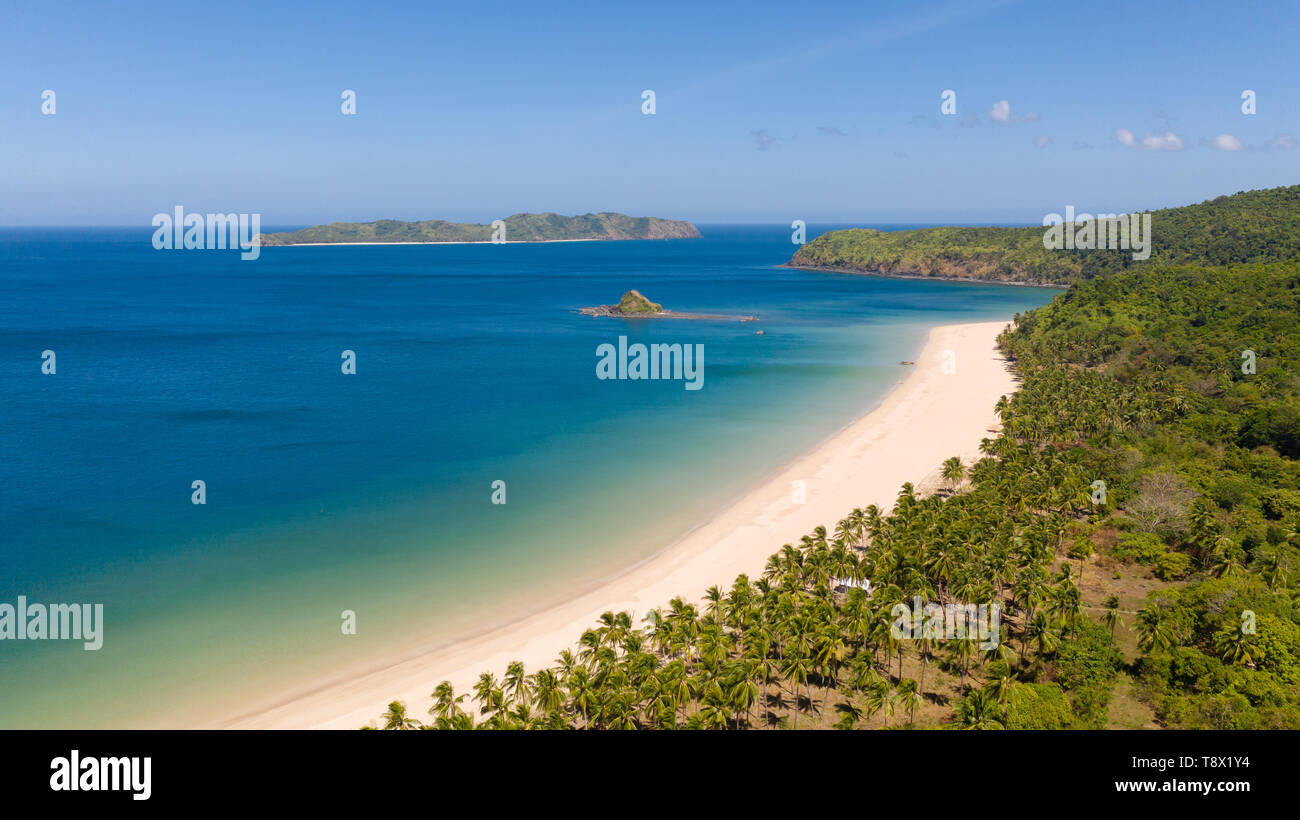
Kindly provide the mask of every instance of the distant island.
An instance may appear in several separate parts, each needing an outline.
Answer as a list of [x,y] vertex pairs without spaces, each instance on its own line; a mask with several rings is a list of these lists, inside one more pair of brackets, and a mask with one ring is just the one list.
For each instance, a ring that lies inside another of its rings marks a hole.
[[[607,212],[569,217],[550,212],[541,214],[521,213],[506,218],[504,236],[506,243],[597,240],[631,240],[699,238],[701,233],[691,222],[647,217],[636,217]],[[293,232],[259,234],[262,246],[334,244],[487,243],[494,240],[492,224],[456,223],[440,220],[406,222],[392,219],[363,223],[342,222],[316,226]]]
[[754,321],[756,316],[740,316],[716,314],[683,313],[665,310],[661,304],[651,301],[637,290],[633,289],[625,293],[616,305],[602,305],[582,308],[578,311],[585,315],[601,317],[622,318],[661,318]]
[[1282,261],[1300,256],[1300,189],[1299,185],[1236,193],[1197,204],[1151,211],[1149,259],[1139,260],[1125,249],[1053,250],[1044,247],[1045,227],[943,227],[896,231],[856,229],[831,231],[803,245],[786,265],[811,270],[1053,286],[1158,264],[1220,265]]

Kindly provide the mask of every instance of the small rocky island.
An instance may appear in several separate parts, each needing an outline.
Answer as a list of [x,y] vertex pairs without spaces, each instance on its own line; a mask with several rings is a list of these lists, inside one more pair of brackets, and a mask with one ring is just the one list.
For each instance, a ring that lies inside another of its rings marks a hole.
[[755,321],[757,317],[716,314],[683,313],[665,310],[661,304],[651,301],[637,290],[633,289],[625,293],[616,305],[603,305],[581,308],[578,312],[590,316],[620,318],[664,318],[710,320]]

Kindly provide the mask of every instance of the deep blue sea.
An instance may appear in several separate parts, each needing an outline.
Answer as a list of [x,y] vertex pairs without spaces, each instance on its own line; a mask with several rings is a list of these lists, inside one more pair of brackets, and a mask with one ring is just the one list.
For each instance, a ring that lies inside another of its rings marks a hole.
[[[793,253],[788,226],[704,226],[699,240],[532,244],[264,248],[256,261],[241,261],[238,251],[154,250],[148,229],[0,229],[0,600],[104,604],[104,647],[86,652],[80,642],[0,640],[0,727],[173,726],[243,710],[270,691],[291,695],[397,654],[421,651],[525,614],[656,552],[767,475],[873,406],[899,380],[934,324],[1006,318],[1050,301],[1052,290],[811,273],[777,267]],[[621,336],[637,341],[704,345],[704,389],[685,391],[683,381],[598,380],[596,348]],[[622,320],[582,316],[577,307],[614,302],[630,287],[676,311],[758,315],[758,322]],[[356,613],[357,635],[342,635],[343,611]],[[340,372],[344,350],[356,352],[356,374]],[[506,504],[492,504],[493,481],[505,481]],[[206,484],[206,505],[191,503],[196,480]],[[56,373],[41,373],[45,350],[55,352]]]

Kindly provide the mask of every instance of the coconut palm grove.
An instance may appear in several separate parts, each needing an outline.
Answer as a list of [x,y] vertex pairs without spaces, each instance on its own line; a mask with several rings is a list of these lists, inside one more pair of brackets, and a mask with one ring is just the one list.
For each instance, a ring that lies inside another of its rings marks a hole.
[[[1020,388],[998,404],[1002,430],[981,443],[982,458],[968,465],[955,458],[942,465],[943,484],[927,494],[905,483],[892,510],[865,505],[781,548],[757,577],[740,575],[728,589],[709,588],[698,606],[679,597],[648,613],[608,612],[545,670],[511,664],[502,678],[486,671],[470,692],[435,683],[430,714],[414,714],[395,701],[376,725],[385,729],[1062,729],[1087,728],[1300,729],[1300,613],[1293,571],[1300,542],[1300,262],[1293,257],[1299,213],[1293,188],[1238,196],[1277,204],[1265,214],[1224,201],[1201,209],[1199,246],[1186,218],[1176,222],[1184,260],[1240,251],[1234,264],[1094,264],[1049,305],[1019,316],[999,340]],[[917,599],[942,604],[999,604],[998,641],[896,637],[894,607]],[[1280,238],[1263,248],[1234,238],[1262,233]]]

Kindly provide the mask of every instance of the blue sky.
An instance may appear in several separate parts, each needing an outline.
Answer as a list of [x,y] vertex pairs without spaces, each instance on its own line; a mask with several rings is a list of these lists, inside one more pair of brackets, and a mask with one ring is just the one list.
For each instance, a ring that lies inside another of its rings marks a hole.
[[[486,221],[520,211],[612,211],[714,222],[1039,222],[1048,211],[1117,212],[1182,204],[1240,190],[1300,183],[1300,12],[1290,3],[1087,2],[1070,6],[1022,2],[776,3],[699,1],[688,3],[57,3],[8,4],[0,34],[0,225],[148,225],[152,215],[179,204],[192,211],[259,212],[266,226],[384,218]],[[957,93],[957,116],[939,114],[944,89]],[[340,113],[342,90],[357,92],[357,115]],[[1257,114],[1241,113],[1242,89],[1257,92]],[[642,90],[656,91],[656,115],[641,114]],[[40,113],[45,88],[57,93],[54,116]]]

